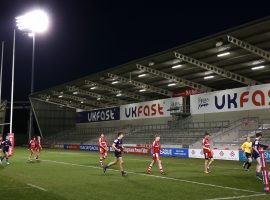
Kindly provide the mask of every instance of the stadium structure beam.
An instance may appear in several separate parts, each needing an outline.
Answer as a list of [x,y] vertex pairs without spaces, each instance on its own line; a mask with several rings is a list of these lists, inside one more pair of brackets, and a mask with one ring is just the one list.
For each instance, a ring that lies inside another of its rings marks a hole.
[[68,91],[73,92],[77,91],[80,95],[81,94],[92,97],[97,99],[100,98],[103,100],[107,101],[113,104],[113,105],[117,104],[118,105],[125,104],[129,103],[127,102],[116,98],[110,97],[96,93],[85,90],[83,90],[79,88],[72,86],[67,86]]
[[210,71],[223,77],[229,79],[239,82],[246,85],[253,85],[260,84],[260,82],[256,81],[246,77],[232,72],[218,67],[204,62],[198,60],[187,56],[182,54],[178,52],[175,52],[175,57],[186,62],[194,65],[204,69],[208,71]]
[[60,96],[60,95],[64,98],[70,99],[76,101],[81,102],[81,104],[85,104],[84,103],[97,107],[106,107],[111,106],[97,101],[95,101],[89,100],[85,98],[83,98],[76,96],[63,93],[56,91],[52,90],[54,91],[52,91],[53,95]]
[[65,100],[44,95],[40,95],[40,99],[38,99],[47,103],[55,104],[61,106],[65,106],[71,108],[75,108],[75,109],[77,108],[85,110],[90,110],[95,108],[93,107],[92,107],[85,105],[73,102],[72,102]]
[[266,51],[251,44],[247,42],[241,40],[229,35],[227,35],[228,42],[229,42],[235,45],[252,53],[268,60],[270,60],[270,52]]
[[124,83],[130,84],[143,89],[146,89],[155,93],[157,93],[165,96],[172,97],[172,92],[168,90],[156,87],[155,87],[151,85],[136,81],[120,76],[109,73],[108,72],[107,76],[111,78],[118,79],[120,81]]
[[206,92],[209,91],[213,91],[214,89],[201,84],[184,79],[171,74],[166,73],[159,70],[154,69],[149,67],[144,66],[140,64],[136,64],[137,68],[140,70],[142,70],[152,74],[163,78],[169,80],[176,82],[184,86],[186,86],[190,87],[194,89],[202,90]]
[[138,95],[134,93],[129,92],[124,90],[121,90],[117,88],[108,86],[98,83],[87,80],[85,80],[85,84],[90,87],[95,86],[96,86],[101,89],[107,91],[109,91],[113,93],[117,94],[121,93],[124,96],[140,101],[144,101],[145,99],[145,97]]

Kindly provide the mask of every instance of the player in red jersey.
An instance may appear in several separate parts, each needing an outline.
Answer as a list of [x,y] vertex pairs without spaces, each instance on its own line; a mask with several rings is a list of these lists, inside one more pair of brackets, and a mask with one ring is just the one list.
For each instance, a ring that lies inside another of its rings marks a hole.
[[32,156],[34,153],[36,146],[36,138],[34,137],[30,140],[29,145],[29,147],[30,153],[28,157],[28,161],[31,161]]
[[100,157],[99,162],[102,168],[104,166],[103,161],[106,159],[107,155],[107,147],[106,140],[104,134],[105,133],[101,133],[99,140],[99,147]]
[[39,136],[37,136],[37,138],[35,142],[36,148],[36,160],[38,160],[40,156],[42,148],[41,143],[41,137]]
[[210,166],[214,160],[213,157],[213,153],[211,149],[210,148],[210,134],[207,132],[206,132],[202,142],[204,157],[205,155],[205,172],[207,175],[210,171]]
[[149,166],[146,173],[151,174],[151,170],[153,166],[156,162],[157,160],[159,168],[160,169],[160,173],[163,175],[165,175],[165,171],[164,173],[160,157],[160,151],[161,147],[160,142],[160,137],[161,136],[157,135],[154,140],[152,146],[152,161]]

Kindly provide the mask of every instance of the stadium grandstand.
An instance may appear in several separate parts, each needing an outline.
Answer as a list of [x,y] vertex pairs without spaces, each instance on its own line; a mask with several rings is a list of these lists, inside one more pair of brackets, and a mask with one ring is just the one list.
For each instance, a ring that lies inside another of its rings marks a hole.
[[256,21],[192,42],[140,59],[60,85],[41,91],[37,92],[30,96],[30,100],[40,133],[44,139],[45,143],[52,144],[96,144],[100,133],[104,132],[110,143],[117,132],[122,131],[126,134],[125,143],[130,144],[150,144],[155,134],[161,134],[163,144],[182,147],[201,147],[201,139],[206,131],[212,134],[214,147],[231,148],[238,148],[247,136],[254,137],[255,133],[262,132],[265,143],[270,143],[270,117],[269,113],[270,97],[270,52],[270,18]]

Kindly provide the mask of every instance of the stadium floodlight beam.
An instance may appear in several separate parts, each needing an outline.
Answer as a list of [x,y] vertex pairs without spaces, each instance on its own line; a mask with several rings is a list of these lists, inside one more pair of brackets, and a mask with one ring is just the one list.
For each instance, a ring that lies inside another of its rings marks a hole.
[[49,19],[47,14],[43,11],[38,9],[27,13],[21,16],[16,17],[16,25],[20,31],[21,30],[28,31],[35,34],[36,33],[40,33],[44,32],[48,29],[49,23]]
[[[33,41],[32,54],[32,59],[31,80],[31,89],[30,94],[33,94],[34,90],[34,78],[35,58],[35,44],[36,34],[38,34],[44,32],[48,29],[49,25],[49,18],[45,11],[38,9],[29,12],[21,16],[16,17],[16,25],[18,28],[20,30],[28,33],[28,36],[32,37]],[[33,114],[32,107],[30,107],[29,131],[29,139],[31,139],[32,132],[33,126]]]

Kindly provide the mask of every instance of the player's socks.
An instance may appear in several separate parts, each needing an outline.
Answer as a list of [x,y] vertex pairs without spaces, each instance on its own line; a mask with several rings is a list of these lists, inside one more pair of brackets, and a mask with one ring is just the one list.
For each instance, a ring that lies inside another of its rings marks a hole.
[[6,164],[9,165],[8,158],[6,158]]
[[249,169],[251,165],[251,163],[248,163],[247,169]]
[[245,170],[247,163],[247,162],[243,163],[243,167]]
[[103,167],[103,158],[100,158],[99,162],[102,167]]
[[256,171],[256,178],[260,180],[262,180],[259,175],[260,175],[260,173]]
[[104,166],[103,167],[103,172],[105,173],[108,168],[108,166],[106,165]]
[[147,173],[150,174],[151,174],[151,172],[152,166],[150,165],[147,170]]
[[162,168],[160,168],[160,172],[163,176],[165,173]]

